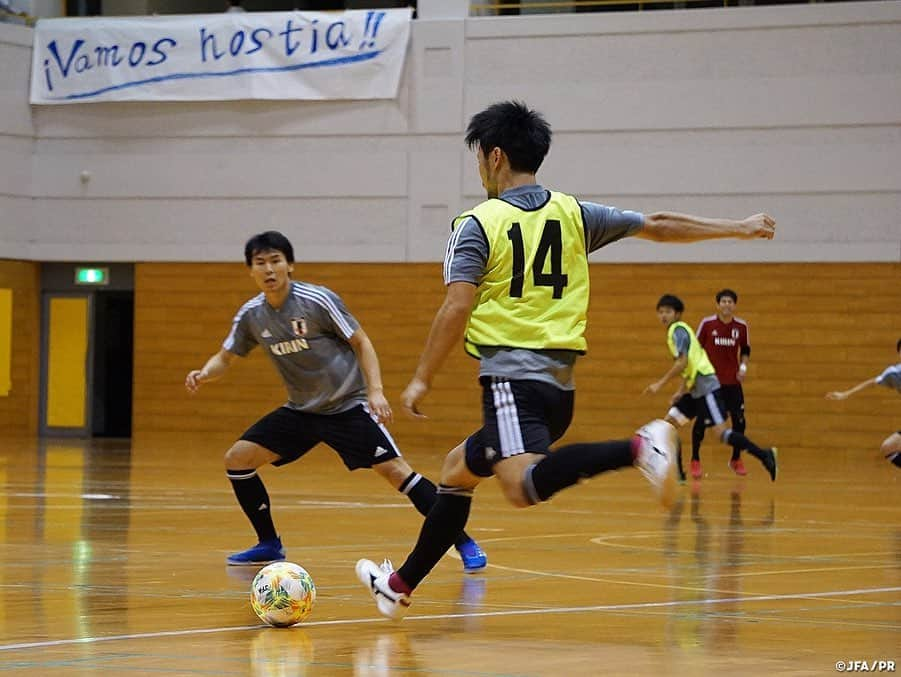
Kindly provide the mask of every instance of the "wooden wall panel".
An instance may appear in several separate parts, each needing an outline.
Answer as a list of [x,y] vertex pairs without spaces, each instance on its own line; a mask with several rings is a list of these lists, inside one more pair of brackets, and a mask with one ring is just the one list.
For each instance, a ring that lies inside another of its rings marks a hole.
[[[901,264],[844,264],[592,265],[592,306],[589,322],[589,353],[577,368],[577,416],[566,439],[572,441],[622,437],[642,423],[666,412],[669,393],[642,397],[642,389],[670,366],[663,329],[655,317],[655,303],[662,293],[675,293],[687,303],[684,319],[695,327],[700,318],[713,312],[715,291],[728,285],[739,293],[738,314],[749,322],[753,351],[746,391],[749,432],[755,440],[789,449],[796,446],[842,449],[851,444],[874,450],[887,434],[901,426],[898,395],[878,387],[844,402],[826,402],[824,392],[849,386],[874,375],[898,359],[893,347],[901,334]],[[285,393],[268,359],[259,350],[238,364],[222,382],[208,385],[194,398],[183,391],[184,376],[219,348],[237,308],[256,291],[245,267],[239,264],[139,264],[136,269],[136,344],[134,432],[202,432],[236,436],[263,413],[284,401]],[[297,264],[297,278],[328,286],[341,295],[371,337],[380,355],[387,395],[399,409],[398,397],[414,368],[433,315],[443,297],[440,264]],[[391,430],[407,454],[444,451],[480,424],[477,363],[459,350],[451,356],[423,408],[431,418],[423,423],[399,416]]]
[[35,262],[0,260],[0,288],[13,289],[12,358],[11,372],[12,388],[8,396],[0,398],[0,429],[7,436],[27,436],[37,433],[39,378],[40,285],[40,265]]

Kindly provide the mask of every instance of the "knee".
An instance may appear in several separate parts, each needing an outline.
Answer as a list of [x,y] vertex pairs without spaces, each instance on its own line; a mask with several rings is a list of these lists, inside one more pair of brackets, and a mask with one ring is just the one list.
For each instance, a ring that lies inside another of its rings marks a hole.
[[257,467],[241,445],[236,444],[227,450],[224,456],[224,465],[227,470],[240,470]]
[[505,497],[510,504],[516,508],[526,508],[535,504],[529,498],[521,481],[514,483],[507,483],[501,482],[502,489]]
[[663,420],[671,425],[678,430],[682,428],[688,420],[677,410],[673,407],[665,416]]
[[530,507],[534,504],[526,498],[524,493],[520,492],[519,494],[514,495],[506,494],[508,501],[513,507],[518,508],[526,508]]

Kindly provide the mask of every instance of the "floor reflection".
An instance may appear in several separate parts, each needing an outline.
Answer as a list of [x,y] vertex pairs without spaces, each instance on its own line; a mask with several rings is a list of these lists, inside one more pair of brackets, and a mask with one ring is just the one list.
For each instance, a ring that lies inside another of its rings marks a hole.
[[[130,444],[128,440],[89,440],[44,438],[12,454],[3,454],[3,523],[6,543],[38,554],[35,570],[36,583],[51,594],[39,595],[35,601],[42,606],[36,614],[42,635],[52,635],[52,627],[43,624],[60,617],[74,623],[74,633],[85,638],[98,631],[93,621],[110,612],[124,612],[123,598],[127,595],[127,580],[123,565],[130,524]],[[16,619],[0,615],[0,633]],[[16,570],[8,566],[0,569],[8,579]]]
[[314,644],[307,632],[299,626],[290,628],[263,628],[255,633],[249,645],[249,659],[254,677],[303,677],[309,673],[316,659]]
[[354,677],[386,677],[399,674],[419,674],[420,668],[406,631],[399,628],[388,632],[381,633],[366,643],[359,646],[354,650],[353,665],[353,671]]
[[[707,650],[726,650],[735,643],[737,630],[736,620],[743,614],[737,600],[744,594],[741,585],[746,564],[755,564],[755,556],[744,557],[745,541],[752,534],[758,547],[768,549],[764,542],[775,520],[775,499],[771,496],[761,517],[750,522],[743,517],[742,500],[747,483],[738,482],[729,489],[728,500],[723,511],[722,487],[718,486],[708,489],[697,481],[690,484],[670,510],[664,521],[664,553],[674,593],[671,600],[682,602],[697,601],[697,605],[675,605],[667,623],[669,644],[684,648],[701,647]],[[700,602],[718,599],[727,601],[707,606]]]

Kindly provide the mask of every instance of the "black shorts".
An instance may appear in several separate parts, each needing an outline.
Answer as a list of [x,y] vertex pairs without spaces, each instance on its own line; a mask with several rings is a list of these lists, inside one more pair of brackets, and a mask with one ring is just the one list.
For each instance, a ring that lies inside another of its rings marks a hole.
[[677,421],[680,426],[697,417],[704,421],[706,426],[714,426],[726,422],[726,411],[720,390],[718,389],[698,399],[686,393],[672,406],[668,413],[670,417]]
[[469,470],[478,476],[487,477],[492,476],[494,464],[504,459],[527,452],[550,454],[550,445],[564,434],[572,420],[574,403],[574,392],[561,389],[544,382],[529,380],[512,380],[496,377],[480,377],[482,387],[483,427],[466,440],[466,463]]
[[283,406],[266,415],[249,428],[240,439],[255,443],[281,456],[273,465],[280,466],[297,460],[319,443],[324,443],[336,451],[348,469],[366,468],[402,456],[387,430],[372,417],[363,404],[337,414],[316,414],[303,412]]
[[735,425],[738,419],[743,419],[744,415],[744,402],[743,389],[741,384],[731,384],[727,385],[721,385],[719,391],[726,410]]
[[[746,425],[744,414],[744,398],[742,384],[728,384],[726,385],[721,385],[718,391],[725,411],[731,420],[731,425],[732,429],[738,432],[744,432]],[[695,429],[711,425],[711,421],[699,416],[696,420],[695,425]]]

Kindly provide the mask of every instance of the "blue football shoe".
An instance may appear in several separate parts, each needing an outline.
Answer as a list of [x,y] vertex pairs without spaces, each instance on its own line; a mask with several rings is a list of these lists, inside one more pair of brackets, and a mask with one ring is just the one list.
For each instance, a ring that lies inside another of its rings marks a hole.
[[465,573],[476,573],[486,568],[487,564],[487,556],[481,548],[474,540],[470,539],[456,548],[462,560]]
[[263,541],[248,549],[231,555],[227,557],[227,564],[233,566],[260,566],[280,561],[286,560],[286,554],[279,537],[271,540]]

